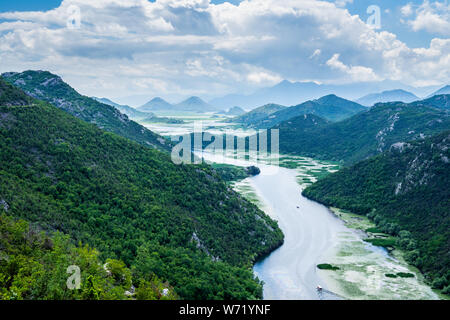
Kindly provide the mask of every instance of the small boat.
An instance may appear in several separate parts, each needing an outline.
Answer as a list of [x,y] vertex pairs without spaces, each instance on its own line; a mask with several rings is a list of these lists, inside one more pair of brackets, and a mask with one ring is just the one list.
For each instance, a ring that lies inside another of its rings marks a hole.
[[317,285],[317,289],[316,287],[317,291],[321,292],[323,289],[320,285]]

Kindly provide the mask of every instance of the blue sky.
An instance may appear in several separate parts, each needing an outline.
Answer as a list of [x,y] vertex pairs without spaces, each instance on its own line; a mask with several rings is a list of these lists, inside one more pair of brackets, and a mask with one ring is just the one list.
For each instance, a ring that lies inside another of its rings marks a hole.
[[[273,85],[282,80],[333,83],[396,81],[413,86],[443,85],[450,83],[450,6],[447,0],[256,0],[241,1],[197,0],[103,0],[99,1],[79,0],[51,1],[14,0],[0,2],[0,72],[34,69],[46,69],[56,73],[85,94],[112,97],[160,95],[174,100],[192,94],[211,97],[237,92],[251,92],[259,88]],[[366,23],[369,16],[367,9],[371,4],[380,7],[381,29],[374,29]]]

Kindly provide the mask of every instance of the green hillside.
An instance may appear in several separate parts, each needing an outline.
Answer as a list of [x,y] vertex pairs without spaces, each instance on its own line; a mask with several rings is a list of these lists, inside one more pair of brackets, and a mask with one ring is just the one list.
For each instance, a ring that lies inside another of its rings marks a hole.
[[[104,131],[46,103],[34,100],[30,106],[0,106],[0,201],[9,216],[24,219],[48,232],[60,231],[70,236],[76,244],[80,241],[96,248],[101,252],[100,259],[110,258],[123,260],[138,280],[153,272],[163,281],[168,281],[182,299],[237,299],[260,298],[262,294],[262,285],[254,279],[251,267],[256,258],[269,252],[281,244],[283,236],[277,224],[256,207],[228,188],[213,169],[205,165],[196,166],[174,165],[168,154],[146,147],[114,134]],[[13,91],[1,94],[14,95]]]
[[276,104],[267,104],[265,105],[252,110],[251,111],[239,116],[235,117],[229,120],[231,121],[229,122],[240,123],[246,126],[252,126],[253,124],[258,122],[270,115],[281,110],[286,108],[287,107]]
[[354,102],[332,95],[328,95],[319,99],[305,102],[296,106],[285,108],[255,121],[247,122],[247,125],[257,128],[270,128],[284,121],[286,121],[305,114],[312,114],[331,121],[339,121],[350,117],[360,112],[367,110],[367,108]]
[[436,95],[430,98],[424,99],[426,100],[419,101],[412,103],[415,105],[426,105],[445,110],[450,110],[450,94],[443,94],[439,95]]
[[[75,246],[68,236],[58,233],[49,236],[24,220],[16,220],[10,217],[0,214],[0,276],[0,300],[68,300],[72,299],[83,300],[124,300],[128,299],[149,300],[161,300],[176,299],[177,297],[172,288],[157,278],[154,274],[150,273],[139,279],[135,278],[122,261],[107,258],[106,263],[99,258],[99,252],[87,245],[83,246]],[[80,290],[70,290],[67,285],[67,280],[74,273],[67,273],[68,267],[76,265],[80,268]],[[134,291],[132,285],[136,286]]]
[[377,156],[343,169],[336,173],[331,174],[304,190],[303,195],[327,205],[346,209],[356,213],[367,215],[377,223],[379,229],[399,237],[398,245],[407,251],[406,258],[424,272],[428,279],[433,281],[434,286],[442,289],[447,286],[446,291],[450,293],[450,217],[450,130],[420,141],[396,143],[385,152]]
[[0,105],[8,106],[12,106],[13,105],[18,106],[27,105],[31,103],[32,99],[23,92],[18,90],[14,90],[10,84],[6,82],[0,80]]
[[32,97],[37,99],[46,101],[55,106],[71,114],[80,119],[94,124],[103,129],[117,134],[145,145],[151,146],[163,150],[170,150],[170,143],[158,135],[135,122],[131,120],[124,114],[112,106],[99,102],[92,98],[81,95],[66,83],[58,76],[46,71],[26,71],[22,73],[6,73],[2,75],[3,79],[19,88]]
[[418,139],[435,134],[450,128],[450,118],[447,111],[439,109],[423,104],[385,103],[387,104],[378,104],[368,111],[357,114],[352,117],[339,122],[325,124],[324,120],[318,121],[319,125],[304,131],[302,124],[303,116],[284,122],[274,127],[280,129],[280,152],[307,156],[311,156],[315,158],[353,163],[367,158],[389,149],[391,145],[397,142]]

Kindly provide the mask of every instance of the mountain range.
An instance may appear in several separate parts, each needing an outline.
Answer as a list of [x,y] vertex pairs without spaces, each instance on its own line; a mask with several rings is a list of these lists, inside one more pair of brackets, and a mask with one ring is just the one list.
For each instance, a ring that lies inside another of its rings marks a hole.
[[227,108],[230,106],[238,105],[245,109],[251,109],[268,103],[272,103],[290,106],[299,104],[306,101],[317,99],[323,96],[333,94],[351,100],[355,100],[363,96],[376,92],[380,92],[396,88],[411,92],[419,96],[425,97],[431,92],[436,90],[435,86],[430,87],[418,88],[405,85],[397,81],[388,81],[345,84],[340,84],[336,85],[330,84],[321,84],[313,82],[293,82],[285,80],[274,86],[260,89],[249,95],[237,94],[231,94],[213,99],[209,103],[218,107]]
[[152,116],[152,112],[145,112],[139,111],[127,105],[121,105],[112,101],[111,100],[106,98],[102,98],[92,97],[94,99],[99,102],[112,106],[119,110],[121,113],[125,114],[131,119],[136,120],[140,120]]
[[129,119],[128,116],[122,113],[114,107],[97,101],[89,97],[81,95],[66,83],[58,76],[46,71],[26,71],[21,73],[6,73],[2,74],[2,78],[6,81],[19,88],[31,97],[48,102],[80,119],[94,124],[103,129],[120,135],[145,145],[168,151],[172,148],[170,142],[139,124]]
[[198,97],[194,96],[175,104],[171,104],[163,99],[158,97],[154,98],[142,106],[138,108],[139,111],[146,112],[156,112],[160,111],[169,112],[196,112],[198,113],[219,111],[219,109],[206,102]]
[[[284,121],[272,128],[279,129],[280,141],[280,152],[308,156],[329,160],[342,161],[348,164],[363,160],[386,150],[394,143],[422,139],[450,128],[450,115],[448,110],[436,108],[437,101],[448,100],[450,96],[433,96],[435,97],[419,102],[415,102],[408,104],[398,102],[377,104],[371,108],[339,122],[330,122],[311,114],[307,119],[304,115]],[[304,125],[305,121],[310,121],[312,116],[316,124],[313,128],[310,124]]]
[[[316,100],[308,101],[298,105],[290,107],[283,107],[277,111],[264,116],[265,117],[254,117],[252,112],[248,114],[251,116],[244,115],[234,120],[245,121],[241,123],[245,126],[256,128],[270,128],[282,122],[304,114],[313,114],[331,121],[338,121],[349,117],[363,111],[367,111],[367,108],[357,103],[338,97],[335,95],[328,95]],[[261,115],[260,109],[256,109],[258,115]],[[276,105],[267,105],[270,106],[278,106]]]
[[372,106],[377,103],[384,102],[392,102],[396,101],[408,103],[421,99],[411,92],[403,90],[397,89],[399,90],[394,90],[384,91],[380,93],[375,93],[367,95],[356,100],[356,102],[362,105],[367,106]]

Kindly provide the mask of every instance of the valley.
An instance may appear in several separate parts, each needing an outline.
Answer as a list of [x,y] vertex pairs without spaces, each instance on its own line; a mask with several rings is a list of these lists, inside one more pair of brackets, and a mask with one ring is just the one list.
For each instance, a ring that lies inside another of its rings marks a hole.
[[[429,287],[418,270],[408,265],[397,250],[393,256],[384,249],[364,241],[367,236],[360,224],[349,223],[349,219],[343,219],[327,207],[308,199],[301,194],[304,189],[328,173],[337,171],[339,164],[296,156],[279,155],[279,166],[273,167],[270,160],[262,158],[255,162],[235,158],[234,152],[223,157],[208,152],[196,153],[198,157],[202,156],[207,163],[224,163],[244,167],[255,165],[262,170],[259,175],[232,183],[234,189],[256,205],[278,223],[285,237],[283,245],[256,263],[253,269],[256,276],[264,282],[263,293],[264,299],[275,300],[310,300],[323,299],[327,300],[352,299],[437,299],[441,297]],[[205,117],[205,127],[214,134],[224,133],[243,136],[252,134],[253,130],[234,129],[222,119],[213,119]],[[181,127],[173,127],[153,125],[152,130],[166,136],[188,133],[194,129],[192,120]],[[335,271],[321,270],[316,266],[322,263],[331,263],[340,269]],[[391,278],[385,275],[401,272],[414,274],[413,278]],[[316,289],[318,284],[326,290],[320,293]],[[353,218],[356,222],[368,218]],[[374,227],[368,220],[366,227]]]
[[[326,0],[25,0],[0,2],[0,305],[11,305],[13,314],[33,308],[19,308],[14,300],[40,301],[45,313],[58,301],[113,300],[126,317],[140,305],[152,316],[161,314],[168,318],[248,318],[287,319],[304,314],[309,304],[315,316],[355,313],[356,300],[372,300],[363,313],[373,309],[387,313],[379,304],[392,300],[427,300],[444,307],[450,296],[450,0],[378,1]],[[399,312],[423,310],[423,303],[411,303]]]
[[[134,278],[141,295],[154,297],[155,293],[145,289],[152,280],[174,293],[170,298],[195,299],[272,299],[276,300],[355,299],[438,299],[445,296],[429,287],[448,291],[446,276],[447,193],[441,188],[447,181],[448,139],[446,134],[431,136],[449,127],[448,96],[442,95],[408,104],[397,102],[380,104],[367,108],[332,95],[291,107],[269,104],[244,114],[234,116],[227,111],[192,111],[205,105],[201,100],[189,98],[184,111],[170,110],[144,111],[103,99],[83,97],[57,77],[45,71],[3,75],[10,83],[0,81],[1,97],[3,163],[13,164],[1,176],[3,210],[47,232],[59,231],[76,241],[88,244],[100,250],[98,257],[121,265],[122,272]],[[234,159],[241,152],[221,155],[195,149],[195,155],[213,165],[173,165],[167,152],[177,137],[192,134],[194,129],[216,136],[225,135],[250,139],[268,127],[279,130],[281,153],[254,159]],[[401,196],[409,200],[411,189],[417,200],[426,197],[436,212],[421,214],[424,200],[402,204]],[[383,203],[395,182],[397,186],[391,208]],[[414,229],[415,218],[427,222],[428,233]],[[414,172],[403,172],[402,166],[414,159]],[[405,157],[389,158],[397,150],[400,154],[406,149]],[[411,182],[419,178],[422,190]],[[409,215],[402,217],[398,213],[407,210]],[[41,210],[46,213],[41,217],[35,210]],[[435,230],[440,235],[429,238]],[[60,214],[63,207],[70,213]],[[105,156],[96,159],[98,151]],[[439,177],[430,184],[430,177]],[[116,195],[110,199],[101,196]]]

